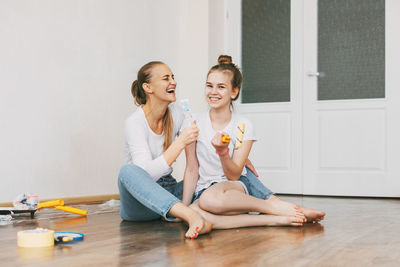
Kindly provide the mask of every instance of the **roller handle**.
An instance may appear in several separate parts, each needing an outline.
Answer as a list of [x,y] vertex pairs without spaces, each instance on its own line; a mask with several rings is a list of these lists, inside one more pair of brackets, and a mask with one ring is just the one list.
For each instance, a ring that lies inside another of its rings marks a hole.
[[85,210],[80,209],[66,206],[56,206],[55,209],[62,210],[66,212],[68,212],[76,214],[83,215],[83,216],[87,215],[87,211]]
[[39,203],[37,204],[37,208],[38,210],[42,208],[47,208],[51,207],[60,206],[64,205],[64,201],[61,199],[57,199],[59,200],[47,201],[48,202]]

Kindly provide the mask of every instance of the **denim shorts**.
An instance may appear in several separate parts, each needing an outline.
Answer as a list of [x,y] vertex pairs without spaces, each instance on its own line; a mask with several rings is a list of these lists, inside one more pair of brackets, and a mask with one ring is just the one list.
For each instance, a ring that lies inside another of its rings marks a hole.
[[269,199],[270,196],[274,194],[274,193],[261,182],[259,178],[255,176],[253,172],[251,172],[247,167],[247,172],[246,176],[241,176],[239,180],[239,181],[243,182],[246,186],[249,194],[250,195],[257,198],[267,200],[265,199]]
[[217,182],[212,182],[210,186],[199,191],[195,193],[192,199],[192,203],[199,199],[200,197],[204,192],[206,190],[215,184],[217,184]]

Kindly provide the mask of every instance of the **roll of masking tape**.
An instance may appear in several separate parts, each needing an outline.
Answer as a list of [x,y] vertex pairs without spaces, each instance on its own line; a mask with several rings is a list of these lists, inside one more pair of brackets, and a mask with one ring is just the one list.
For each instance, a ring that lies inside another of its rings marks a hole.
[[40,228],[33,230],[19,231],[18,234],[17,243],[18,241],[18,247],[47,247],[54,246],[54,231],[46,229]]

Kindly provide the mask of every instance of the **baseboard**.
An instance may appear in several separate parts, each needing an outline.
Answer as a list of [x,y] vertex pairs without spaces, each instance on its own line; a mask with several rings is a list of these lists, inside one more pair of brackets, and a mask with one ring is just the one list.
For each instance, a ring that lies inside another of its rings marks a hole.
[[[120,195],[118,194],[108,194],[106,195],[101,195],[87,196],[73,197],[57,198],[57,197],[49,199],[41,199],[40,202],[45,202],[47,201],[59,199],[63,199],[65,205],[89,204],[96,204],[103,203],[112,199],[120,200]],[[2,202],[4,203],[0,203],[0,207],[8,207],[13,206],[13,202]]]

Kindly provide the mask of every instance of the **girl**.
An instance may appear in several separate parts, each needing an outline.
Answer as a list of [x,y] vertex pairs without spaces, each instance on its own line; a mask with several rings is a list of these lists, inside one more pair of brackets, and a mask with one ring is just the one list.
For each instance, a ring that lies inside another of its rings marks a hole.
[[[231,111],[232,102],[238,98],[242,80],[242,76],[239,70],[232,62],[230,56],[220,56],[218,60],[219,64],[211,68],[207,76],[205,95],[210,108],[209,112],[193,115],[200,130],[197,142],[189,144],[186,148],[186,165],[183,194],[183,203],[188,204],[193,200],[191,207],[201,213],[205,219],[211,222],[215,228],[226,228],[261,225],[285,225],[300,226],[306,221],[321,221],[326,213],[298,206],[292,203],[286,202],[273,195],[269,190],[262,186],[261,191],[265,195],[260,198],[260,188],[256,188],[253,182],[249,182],[244,165],[253,144],[256,140],[251,122]],[[231,136],[230,142],[222,142],[222,136]],[[263,215],[256,215],[242,214],[249,212],[257,212]],[[217,216],[214,214],[225,215],[241,214],[234,216]]]

